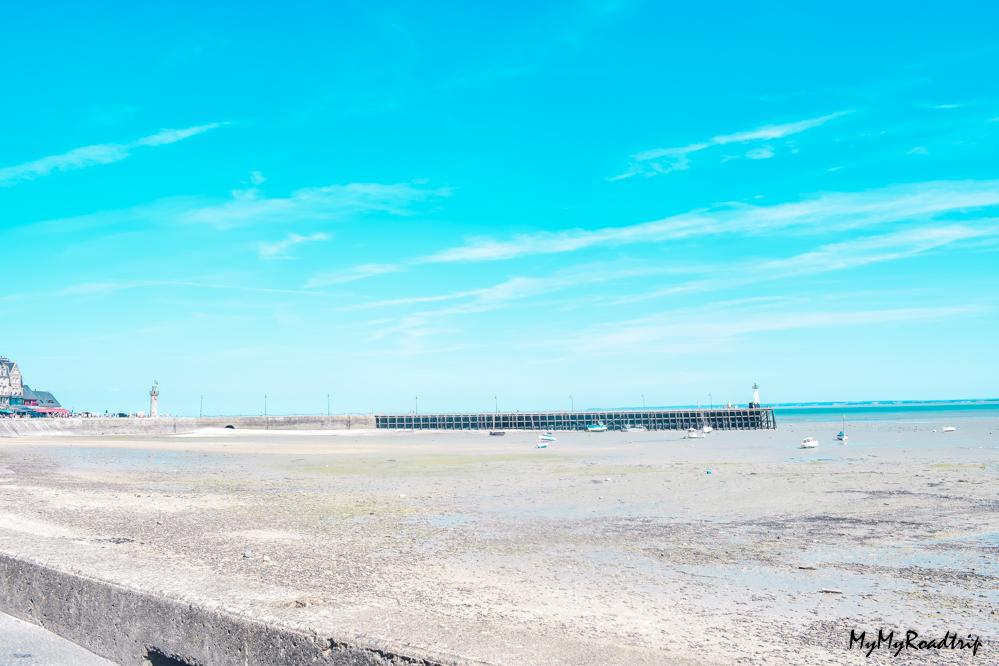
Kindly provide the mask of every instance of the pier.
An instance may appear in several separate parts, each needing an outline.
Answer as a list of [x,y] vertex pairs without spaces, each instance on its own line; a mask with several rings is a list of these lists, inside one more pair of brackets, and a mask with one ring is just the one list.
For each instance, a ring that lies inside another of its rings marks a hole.
[[380,429],[431,430],[585,430],[586,426],[602,422],[610,430],[619,430],[626,426],[643,426],[650,430],[683,430],[708,426],[720,430],[764,430],[777,428],[773,408],[765,407],[748,408],[588,411],[439,414],[375,415],[375,426]]

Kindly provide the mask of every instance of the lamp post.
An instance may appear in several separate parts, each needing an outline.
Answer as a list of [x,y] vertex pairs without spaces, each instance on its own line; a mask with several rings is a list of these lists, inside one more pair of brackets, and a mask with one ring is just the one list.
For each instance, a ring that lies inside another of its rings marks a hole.
[[269,429],[269,421],[267,413],[267,399],[268,397],[266,393],[264,396],[264,411],[265,425],[265,429]]
[[327,399],[327,416],[330,417],[331,415],[331,394],[327,393],[326,397]]
[[642,397],[643,412],[644,411],[646,410],[646,400],[644,392],[641,397]]
[[495,411],[498,415],[499,410],[498,409],[498,396],[494,394],[494,401]]
[[418,404],[419,406],[418,400],[419,400],[418,396],[419,395],[415,396],[415,404],[414,415],[418,415]]
[[203,417],[203,406],[204,398],[203,393],[200,397],[199,412],[199,419]]

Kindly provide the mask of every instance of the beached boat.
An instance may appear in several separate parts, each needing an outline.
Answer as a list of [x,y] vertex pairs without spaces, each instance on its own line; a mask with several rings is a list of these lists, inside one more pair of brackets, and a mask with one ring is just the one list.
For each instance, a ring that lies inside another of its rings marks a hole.
[[547,431],[538,436],[538,442],[553,442],[557,441],[555,436],[551,431]]
[[948,432],[952,432],[956,431],[956,427],[951,426],[947,426],[942,429],[942,431],[946,433]]
[[539,439],[536,446],[539,449],[547,449],[549,445],[549,441],[543,441]]
[[808,449],[817,448],[819,444],[818,440],[815,438],[810,436],[803,439],[799,447],[803,449]]
[[587,425],[585,429],[588,432],[606,432],[609,428],[601,421],[599,422]]
[[846,444],[849,438],[850,437],[846,434],[845,425],[845,415],[843,418],[843,422],[841,431],[837,433],[836,438],[840,443]]
[[490,436],[505,436],[505,431],[501,430],[490,430],[489,433]]
[[701,429],[702,432],[706,435],[706,434],[710,434],[714,430],[712,426],[708,425],[703,425]]
[[695,428],[689,428],[685,434],[685,438],[688,439],[704,438],[705,436],[702,430]]
[[648,429],[643,425],[625,424],[622,428],[622,432],[644,432]]

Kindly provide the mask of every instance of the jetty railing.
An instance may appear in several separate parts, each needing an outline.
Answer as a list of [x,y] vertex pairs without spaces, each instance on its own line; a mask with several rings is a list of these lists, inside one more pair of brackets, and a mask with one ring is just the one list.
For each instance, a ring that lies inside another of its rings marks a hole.
[[643,426],[650,430],[683,430],[708,426],[720,430],[756,430],[776,428],[776,421],[772,407],[685,410],[643,410],[527,412],[374,415],[376,428],[414,430],[424,429],[437,430],[585,430],[588,425],[603,423],[610,430],[621,429],[627,426]]

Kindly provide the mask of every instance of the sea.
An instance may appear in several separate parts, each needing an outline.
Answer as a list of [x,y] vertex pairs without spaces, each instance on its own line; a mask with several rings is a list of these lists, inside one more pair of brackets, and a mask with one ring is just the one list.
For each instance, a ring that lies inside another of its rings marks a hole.
[[999,399],[981,399],[976,400],[894,401],[834,402],[806,403],[786,403],[772,405],[778,422],[834,422],[844,418],[847,422],[870,421],[902,421],[914,423],[968,418],[981,419],[999,419]]

